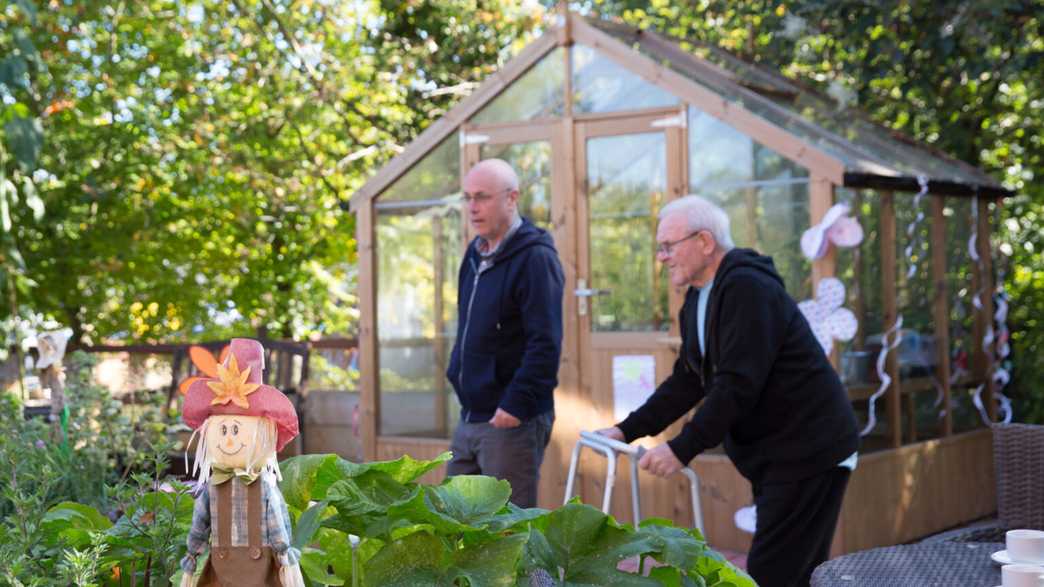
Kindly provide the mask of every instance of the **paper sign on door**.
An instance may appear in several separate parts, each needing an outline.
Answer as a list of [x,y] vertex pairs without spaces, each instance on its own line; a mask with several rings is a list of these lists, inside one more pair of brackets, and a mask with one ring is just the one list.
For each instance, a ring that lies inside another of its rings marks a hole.
[[618,355],[613,357],[613,382],[614,422],[620,422],[631,412],[641,406],[654,391],[656,386],[655,376],[656,370],[655,357],[651,355]]

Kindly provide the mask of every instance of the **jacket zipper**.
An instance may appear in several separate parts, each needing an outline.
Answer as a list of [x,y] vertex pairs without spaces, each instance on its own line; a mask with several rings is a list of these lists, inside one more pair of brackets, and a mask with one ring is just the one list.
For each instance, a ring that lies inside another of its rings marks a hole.
[[[470,322],[470,317],[480,275],[480,273],[473,259],[468,259],[475,274],[466,312],[464,326],[460,347],[460,371],[458,375],[458,384],[463,397],[466,393],[464,387],[464,365],[465,347],[468,330]],[[467,422],[470,415],[470,409],[466,407],[463,420]]]

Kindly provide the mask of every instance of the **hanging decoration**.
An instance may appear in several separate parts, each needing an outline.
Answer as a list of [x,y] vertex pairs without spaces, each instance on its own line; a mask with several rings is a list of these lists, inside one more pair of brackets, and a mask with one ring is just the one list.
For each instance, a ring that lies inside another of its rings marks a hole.
[[[903,252],[908,263],[908,267],[906,275],[907,279],[913,278],[917,272],[919,255],[914,255],[919,247],[920,232],[918,229],[925,218],[921,203],[923,198],[928,194],[928,178],[922,174],[916,178],[920,189],[913,199],[913,207],[915,211],[915,218],[907,225],[906,232],[907,244]],[[933,408],[938,408],[942,403],[945,393],[942,385],[934,373],[931,376],[932,384],[936,391],[936,397],[933,403]],[[944,418],[946,411],[943,409],[938,412],[938,419]]]
[[828,252],[830,242],[840,247],[852,247],[858,245],[862,240],[864,235],[862,227],[856,219],[848,215],[850,209],[847,203],[839,203],[830,208],[819,223],[806,230],[801,237],[801,246],[803,254],[809,259],[814,260],[821,258]]
[[881,347],[876,362],[876,369],[880,382],[878,389],[871,395],[868,401],[868,422],[860,434],[864,436],[870,433],[877,424],[875,407],[876,402],[885,392],[893,381],[885,366],[888,353],[897,348],[901,343],[903,318],[901,314],[897,314],[895,322],[881,337]]
[[[902,341],[902,332],[903,316],[898,311],[896,318],[892,326],[881,336],[881,347],[876,362],[876,369],[880,382],[878,389],[870,396],[868,404],[868,422],[860,434],[864,436],[870,433],[877,424],[875,406],[877,401],[887,390],[892,382],[892,378],[887,372],[886,366],[888,353],[899,347]],[[928,178],[920,174],[917,179],[919,190],[914,199],[913,204],[916,214],[906,228],[906,235],[907,245],[904,250],[904,254],[908,267],[906,275],[908,279],[914,276],[918,269],[918,261],[919,255],[915,255],[917,247],[919,234],[919,228],[925,217],[921,207],[921,201],[928,192]],[[935,381],[937,392],[937,401],[941,401],[941,387]]]
[[[1010,373],[1003,367],[1003,362],[1010,352],[1006,322],[1008,307],[1007,298],[1002,286],[998,286],[996,298],[996,307],[994,315],[985,321],[985,329],[981,342],[982,349],[990,362],[990,371],[987,375],[987,381],[992,380],[997,384],[992,394],[1000,409],[1000,421],[1005,424],[1011,423],[1013,412],[1011,401],[1002,391],[1010,380]],[[968,243],[968,252],[980,275],[985,275],[985,267],[982,259],[977,250],[979,210],[977,192],[972,203],[973,228]],[[972,400],[983,422],[988,426],[992,423],[981,397],[988,382],[983,382],[974,390]],[[984,297],[987,293],[985,283],[980,283],[979,289],[974,294],[972,301],[974,308],[980,312],[985,312]],[[997,337],[994,328],[995,321],[1001,337]],[[994,349],[994,341],[998,343]]]
[[816,337],[826,354],[830,354],[835,339],[843,341],[852,340],[858,328],[858,323],[854,314],[849,310],[842,307],[845,297],[845,288],[842,282],[836,278],[830,277],[821,279],[817,285],[815,299],[802,301],[797,305],[808,321]]

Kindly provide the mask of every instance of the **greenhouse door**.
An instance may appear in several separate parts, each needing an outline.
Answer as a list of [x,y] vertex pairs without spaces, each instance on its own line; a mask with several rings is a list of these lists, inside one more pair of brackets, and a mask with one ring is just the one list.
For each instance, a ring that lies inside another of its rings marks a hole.
[[[613,424],[638,406],[670,372],[678,347],[676,316],[684,292],[673,292],[665,271],[655,257],[658,214],[663,205],[685,193],[685,111],[673,109],[654,114],[577,122],[575,133],[577,173],[581,179],[577,196],[578,250],[576,299],[578,320],[581,392],[589,399],[594,418],[586,427],[593,428]],[[688,489],[675,480],[661,481],[643,475],[643,517],[654,515],[684,519],[674,515]],[[629,519],[628,493],[619,480],[612,511],[622,519]],[[596,494],[585,498],[589,502],[601,491],[597,476],[587,474],[581,487]]]

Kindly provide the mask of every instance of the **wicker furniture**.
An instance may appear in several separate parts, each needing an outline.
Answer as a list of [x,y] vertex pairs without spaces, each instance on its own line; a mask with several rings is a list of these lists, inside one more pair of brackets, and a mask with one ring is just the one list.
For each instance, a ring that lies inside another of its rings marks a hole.
[[959,586],[990,587],[1001,583],[1000,567],[992,563],[989,555],[1004,548],[1004,543],[936,542],[878,548],[838,557],[819,566],[812,575],[811,583],[812,587],[889,587],[912,586],[922,587],[935,586],[955,587]]
[[989,559],[992,553],[1004,549],[1005,531],[1015,528],[1044,529],[1044,426],[1021,424],[1000,424],[992,426],[998,507],[998,517],[932,536],[917,544],[879,548],[846,555],[821,564],[813,574],[811,584],[815,586],[836,586],[963,585],[990,586],[1000,584],[1000,568]]
[[1044,529],[1044,426],[1021,424],[993,425],[993,436],[998,505],[998,517],[1002,525],[1008,528],[1021,528]]

